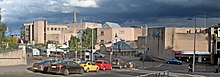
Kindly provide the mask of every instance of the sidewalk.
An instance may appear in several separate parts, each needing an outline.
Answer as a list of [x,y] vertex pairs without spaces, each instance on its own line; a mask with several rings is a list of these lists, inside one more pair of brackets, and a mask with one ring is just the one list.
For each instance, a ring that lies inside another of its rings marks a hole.
[[27,57],[27,65],[21,65],[7,66],[0,66],[1,70],[0,68],[0,74],[6,74],[17,73],[15,74],[20,73],[30,73],[31,72],[30,69],[34,63],[40,60],[47,59],[46,57]]

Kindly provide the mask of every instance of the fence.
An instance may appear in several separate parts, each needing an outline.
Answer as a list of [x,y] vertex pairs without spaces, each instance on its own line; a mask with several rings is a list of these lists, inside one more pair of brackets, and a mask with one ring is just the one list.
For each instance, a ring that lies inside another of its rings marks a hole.
[[154,73],[151,73],[143,75],[137,76],[138,77],[173,77],[175,76],[170,76],[169,73],[168,69],[167,71],[158,72]]

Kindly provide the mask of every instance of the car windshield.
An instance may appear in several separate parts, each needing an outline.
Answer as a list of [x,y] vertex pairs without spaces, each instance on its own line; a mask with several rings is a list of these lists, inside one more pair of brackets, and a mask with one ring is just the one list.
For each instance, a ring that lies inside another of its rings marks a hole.
[[59,61],[52,63],[53,64],[65,64],[67,62],[63,61]]
[[38,62],[36,63],[43,63],[47,61],[44,60],[42,60]]
[[98,64],[102,64],[102,61],[97,61],[94,63]]
[[86,64],[88,62],[82,62],[79,64]]

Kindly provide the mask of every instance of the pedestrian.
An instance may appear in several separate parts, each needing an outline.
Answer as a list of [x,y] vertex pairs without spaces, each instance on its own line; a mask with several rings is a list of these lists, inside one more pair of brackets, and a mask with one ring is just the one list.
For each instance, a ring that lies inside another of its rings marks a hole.
[[191,73],[192,71],[192,66],[191,62],[188,66],[188,73]]

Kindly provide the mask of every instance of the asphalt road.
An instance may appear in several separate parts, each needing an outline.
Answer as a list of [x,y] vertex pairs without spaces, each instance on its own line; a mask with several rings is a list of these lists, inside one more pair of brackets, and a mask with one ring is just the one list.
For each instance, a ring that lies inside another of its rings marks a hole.
[[[67,77],[104,77],[102,76],[109,77],[133,77],[141,75],[147,74],[146,72],[137,70],[133,70],[117,69],[112,69],[114,70],[110,70],[102,71],[101,70],[98,72],[92,72],[81,74],[71,74]],[[44,74],[46,73],[37,72],[33,72],[28,70],[25,72],[14,72],[2,73],[1,72],[0,77],[64,77],[63,75],[48,73]]]

